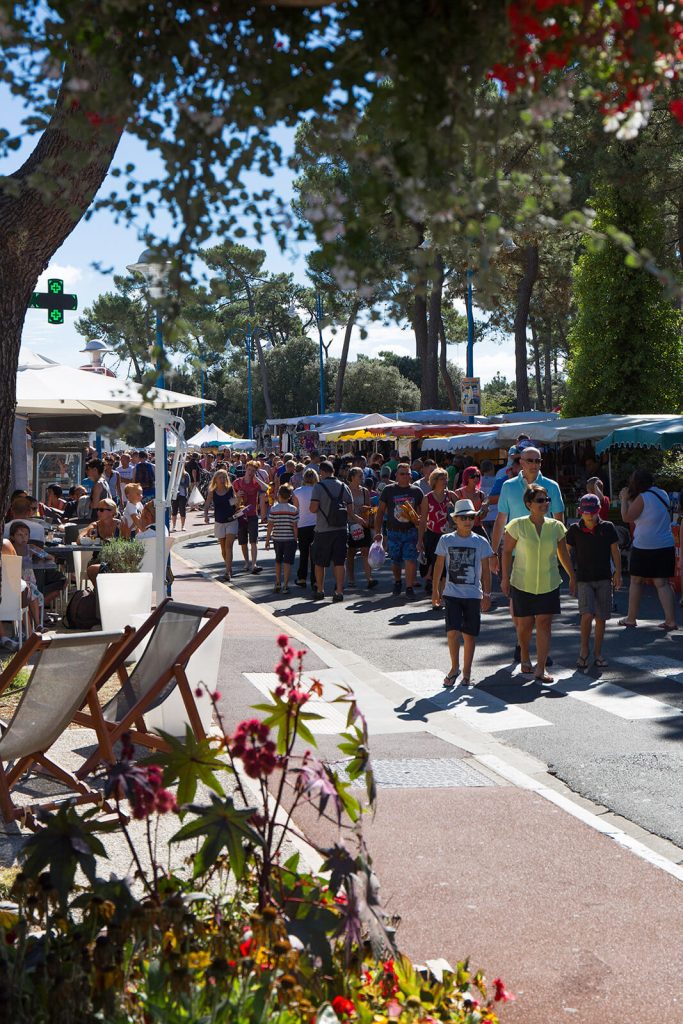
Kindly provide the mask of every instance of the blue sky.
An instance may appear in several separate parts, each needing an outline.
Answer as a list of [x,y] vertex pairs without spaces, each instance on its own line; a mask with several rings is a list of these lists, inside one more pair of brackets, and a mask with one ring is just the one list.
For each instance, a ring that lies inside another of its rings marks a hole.
[[[112,279],[94,268],[96,262],[113,269],[114,273],[123,274],[127,265],[136,261],[143,247],[135,227],[115,223],[112,216],[103,211],[78,225],[55,255],[49,267],[39,280],[37,290],[44,291],[49,277],[63,277],[66,291],[77,294],[79,310],[84,310],[100,293],[113,289]],[[23,339],[26,346],[53,359],[76,366],[84,359],[78,354],[85,341],[73,327],[79,313],[66,313],[63,326],[48,325],[46,310],[27,310]],[[361,352],[371,356],[386,348],[401,354],[414,355],[414,338],[412,332],[397,325],[386,326],[370,323],[367,327],[369,336],[362,342],[358,328],[351,344],[351,359]],[[298,281],[305,281],[305,245],[294,243],[293,247],[282,254],[273,236],[268,236],[259,244],[253,234],[241,240],[245,244],[259,246],[267,252],[266,268],[271,272],[292,272]],[[490,342],[479,343],[475,350],[475,373],[481,376],[483,384],[499,371],[509,378],[514,377],[514,353],[511,339],[501,345]],[[124,136],[116,156],[116,163],[135,162],[144,174],[151,161],[137,140]],[[21,114],[17,102],[3,89],[0,93],[4,127],[16,132]],[[268,187],[275,188],[284,200],[291,196],[292,172],[282,169],[264,183]],[[33,142],[29,141],[7,161],[0,161],[0,173],[10,173],[20,165]],[[464,368],[465,362],[464,346],[451,346],[449,357]],[[341,348],[342,334],[338,331],[330,352],[337,356]],[[284,148],[291,147],[293,133],[282,133],[281,141]],[[110,192],[116,179],[107,178],[102,188],[103,194]],[[258,184],[258,176],[254,174],[250,179]],[[242,224],[249,232],[249,223]]]

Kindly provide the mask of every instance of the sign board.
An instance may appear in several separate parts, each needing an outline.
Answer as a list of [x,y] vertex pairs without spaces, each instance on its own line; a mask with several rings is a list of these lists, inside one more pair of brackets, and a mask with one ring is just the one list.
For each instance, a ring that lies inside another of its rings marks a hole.
[[471,416],[475,416],[480,415],[481,409],[481,402],[480,381],[480,377],[463,377],[461,381],[461,410],[464,415]]
[[73,294],[65,293],[63,279],[48,279],[48,291],[43,293],[34,292],[29,303],[29,308],[40,309],[46,309],[48,313],[47,319],[49,324],[59,325],[64,323],[64,310],[77,310],[77,297]]

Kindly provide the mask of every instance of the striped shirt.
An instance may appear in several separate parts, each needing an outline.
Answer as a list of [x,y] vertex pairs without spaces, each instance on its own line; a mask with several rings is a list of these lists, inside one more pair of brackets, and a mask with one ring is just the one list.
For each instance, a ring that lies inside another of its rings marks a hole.
[[298,510],[294,505],[282,502],[278,502],[271,507],[270,514],[270,521],[272,524],[272,529],[271,536],[274,541],[290,541],[295,539],[295,535],[294,528],[297,523],[299,514]]

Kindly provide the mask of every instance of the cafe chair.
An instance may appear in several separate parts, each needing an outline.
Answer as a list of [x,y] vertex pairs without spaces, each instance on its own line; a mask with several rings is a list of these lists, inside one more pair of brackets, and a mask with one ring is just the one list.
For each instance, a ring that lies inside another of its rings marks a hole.
[[[116,759],[113,747],[127,732],[133,742],[153,749],[168,750],[168,745],[145,720],[145,716],[179,693],[186,719],[197,739],[206,738],[206,729],[195,702],[194,689],[199,686],[214,689],[221,644],[208,642],[229,612],[226,606],[216,609],[191,605],[165,599],[120,649],[113,669],[118,675],[121,685],[119,690],[104,706],[76,712],[73,719],[76,724],[94,729],[97,739],[97,747],[78,771],[78,777],[83,778],[101,762],[113,763]],[[144,648],[130,674],[126,667],[126,661],[135,647],[144,644]],[[209,704],[208,694],[204,699]]]
[[0,594],[0,622],[12,622],[15,627],[19,644],[21,646],[24,636],[30,632],[28,607],[22,607],[22,560],[20,556],[14,555],[2,555],[2,582]]
[[[6,824],[15,821],[33,829],[36,824],[35,815],[39,809],[55,809],[67,799],[79,804],[93,802],[101,804],[109,813],[112,809],[103,802],[102,792],[89,786],[47,753],[71,722],[75,713],[85,705],[99,708],[97,691],[111,675],[119,650],[126,646],[133,631],[129,629],[113,633],[32,634],[0,675],[0,696],[16,680],[20,671],[28,667],[31,673],[18,705],[8,723],[0,721],[0,812]],[[70,790],[70,794],[32,803],[17,803],[12,794],[26,778],[37,774],[41,777],[32,783],[32,789],[43,787],[46,778],[50,789],[56,782]]]

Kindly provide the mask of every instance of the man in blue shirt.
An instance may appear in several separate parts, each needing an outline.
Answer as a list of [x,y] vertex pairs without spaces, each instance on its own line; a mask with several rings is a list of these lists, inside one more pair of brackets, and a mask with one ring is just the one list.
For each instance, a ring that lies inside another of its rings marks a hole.
[[[499,572],[497,557],[505,528],[509,521],[529,515],[529,511],[524,502],[524,495],[528,487],[535,483],[545,488],[551,500],[546,515],[564,521],[564,503],[559,485],[555,481],[545,477],[541,473],[542,460],[540,450],[532,446],[523,447],[520,456],[521,472],[515,477],[506,481],[502,486],[497,508],[498,512],[493,530],[492,547],[497,559],[493,563],[494,571]],[[515,662],[520,658],[520,648],[518,643],[515,649]],[[517,625],[510,604],[510,611],[513,622]]]

